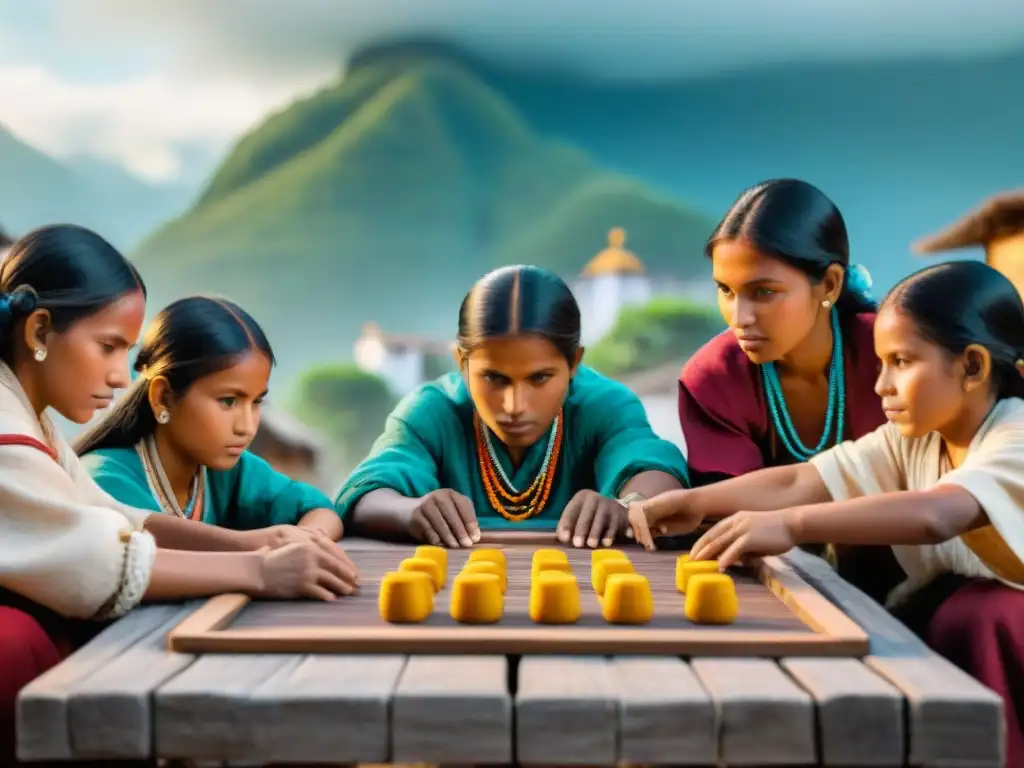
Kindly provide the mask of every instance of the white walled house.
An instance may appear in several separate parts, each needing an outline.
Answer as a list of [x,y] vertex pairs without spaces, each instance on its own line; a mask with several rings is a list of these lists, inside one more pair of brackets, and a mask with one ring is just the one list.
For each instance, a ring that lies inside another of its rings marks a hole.
[[597,341],[611,330],[623,309],[629,306],[647,304],[655,294],[643,264],[637,256],[625,248],[626,234],[622,228],[614,228],[608,234],[608,245],[590,261],[573,287],[573,291],[581,310],[582,343],[586,346]]
[[354,345],[354,360],[358,367],[367,372],[380,376],[397,397],[402,397],[425,381],[435,378],[441,373],[438,359],[451,361],[450,366],[455,367],[451,357],[453,348],[451,343],[417,336],[385,334],[377,323],[367,323]]

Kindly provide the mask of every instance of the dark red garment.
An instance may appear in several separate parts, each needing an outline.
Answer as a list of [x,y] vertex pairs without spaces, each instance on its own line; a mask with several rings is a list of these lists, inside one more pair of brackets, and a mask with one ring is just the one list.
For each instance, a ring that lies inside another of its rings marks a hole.
[[71,651],[70,637],[54,631],[56,624],[28,611],[6,605],[0,605],[0,765],[14,765],[16,757],[16,704],[18,694],[23,687],[64,659]]
[[[680,424],[688,446],[688,461],[693,484],[700,485],[745,474],[766,467],[796,463],[777,438],[769,413],[760,369],[743,352],[731,331],[725,331],[706,344],[688,361],[679,378],[678,405]],[[875,354],[873,336],[874,312],[842,316],[840,323],[844,344],[845,397],[844,439],[856,439],[872,432],[886,422],[880,399],[874,390],[881,364]],[[888,546],[832,546],[829,556],[840,575],[879,602],[906,577]],[[807,551],[820,555],[826,552],[825,546],[807,546]]]
[[[14,765],[16,758],[16,706],[18,694],[22,688],[58,663],[102,628],[103,624],[65,619],[56,613],[17,594],[0,588],[0,766]],[[32,447],[45,453],[56,461],[56,455],[50,447],[30,436],[13,434],[1,434],[0,445],[15,445]]]
[[920,636],[930,647],[999,695],[1003,699],[1006,725],[1006,767],[1024,766],[1024,592],[995,581],[971,579],[955,574],[943,574],[894,611],[894,615]]
[[[791,463],[795,460],[780,446],[776,448],[760,370],[743,352],[731,331],[727,330],[708,342],[687,362],[679,377],[678,404],[680,424],[688,446],[688,461],[691,474],[698,482],[742,475],[764,467]],[[861,313],[841,318],[840,325],[843,335],[846,396],[844,439],[857,439],[875,430],[886,421],[875,386],[881,365],[874,351],[873,326],[875,313]]]

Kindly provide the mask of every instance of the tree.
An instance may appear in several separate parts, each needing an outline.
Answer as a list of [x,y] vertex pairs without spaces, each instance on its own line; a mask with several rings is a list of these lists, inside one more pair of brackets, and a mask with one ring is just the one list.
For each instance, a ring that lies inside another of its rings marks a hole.
[[396,402],[386,383],[379,377],[350,364],[329,364],[312,367],[300,377],[294,410],[298,418],[321,431],[339,452],[346,466],[351,467],[365,457],[374,441],[383,430],[386,418]]
[[657,298],[648,304],[624,309],[610,332],[586,351],[585,361],[588,365],[613,378],[617,378],[672,362],[685,360],[711,338],[725,328],[724,322],[715,307],[676,297]]

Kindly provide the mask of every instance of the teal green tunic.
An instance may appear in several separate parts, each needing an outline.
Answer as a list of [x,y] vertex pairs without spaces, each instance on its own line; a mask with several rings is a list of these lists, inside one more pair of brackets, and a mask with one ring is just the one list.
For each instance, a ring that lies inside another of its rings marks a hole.
[[[413,499],[445,487],[470,498],[482,529],[554,530],[565,506],[578,491],[589,488],[609,497],[618,497],[623,487],[637,474],[647,471],[661,471],[676,477],[684,486],[688,484],[687,464],[678,446],[656,436],[650,426],[642,403],[627,387],[581,365],[573,379],[564,405],[562,450],[547,505],[538,516],[519,522],[509,521],[492,508],[485,491],[476,454],[472,400],[461,375],[453,372],[423,385],[405,397],[387,419],[384,433],[376,441],[368,457],[354,470],[339,492],[334,506],[344,518],[364,495],[376,489],[390,489]],[[548,435],[529,448],[517,470],[500,440],[494,442],[497,457],[515,487],[529,487],[543,463]]]
[[[296,524],[309,510],[334,507],[329,498],[311,486],[295,481],[276,471],[264,459],[245,451],[234,467],[226,471],[207,470],[202,521],[207,523],[235,530],[252,530],[279,524]],[[151,491],[141,459],[134,448],[111,448],[97,450],[81,457],[83,465],[99,486],[120,502],[137,508],[161,512],[158,501]]]

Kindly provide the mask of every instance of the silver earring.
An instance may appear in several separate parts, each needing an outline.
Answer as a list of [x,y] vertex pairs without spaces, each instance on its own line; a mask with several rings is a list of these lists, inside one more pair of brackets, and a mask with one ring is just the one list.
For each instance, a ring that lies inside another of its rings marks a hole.
[[47,350],[44,348],[36,348],[33,354],[34,359],[38,362],[42,362],[46,360],[47,354]]
[[826,309],[830,309],[833,303],[829,300],[827,299],[822,301],[822,306]]
[[170,420],[170,415],[169,411],[165,410],[161,410],[157,415],[157,419],[158,423],[163,424],[167,424]]

